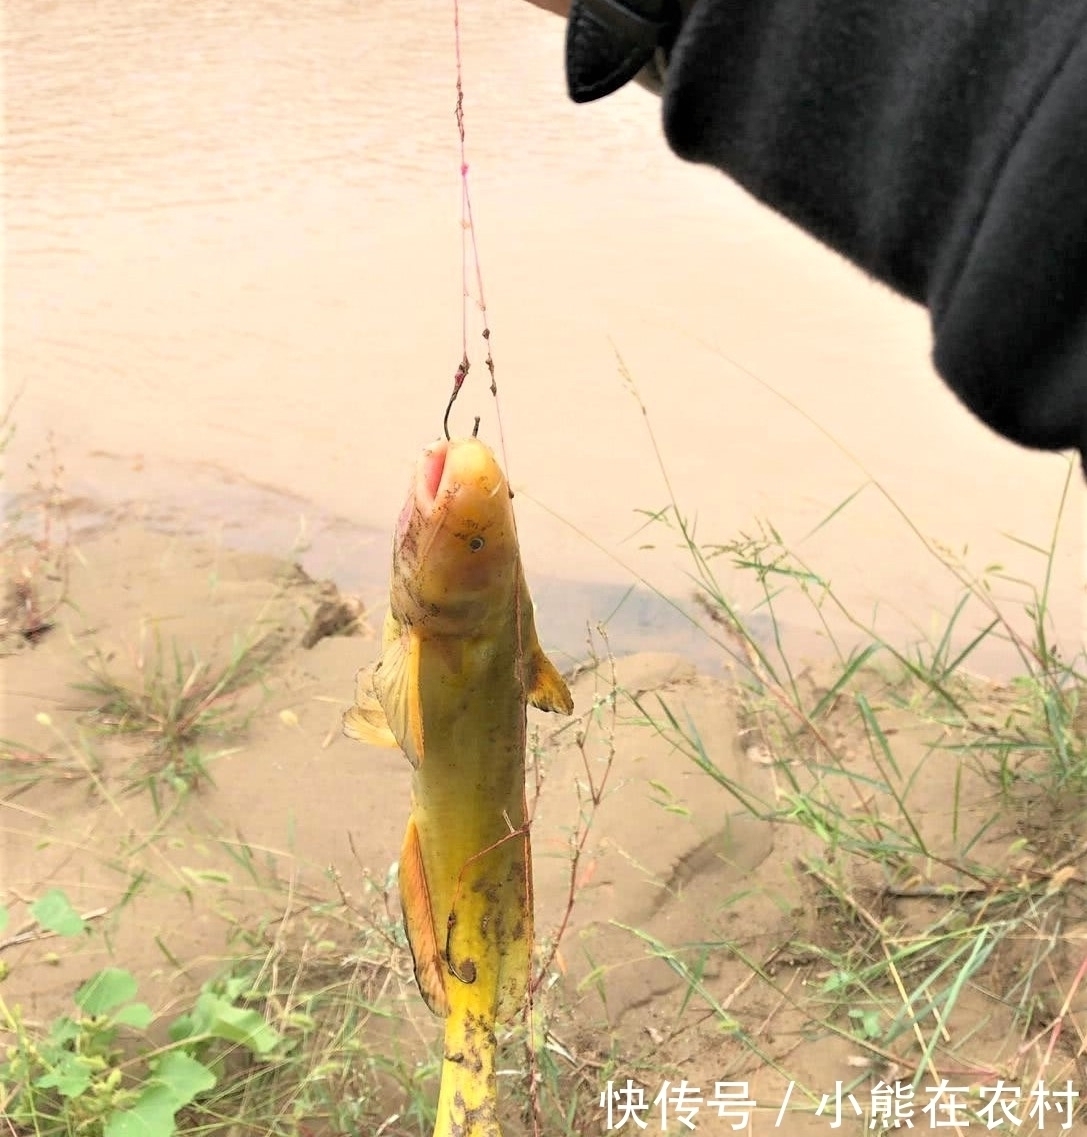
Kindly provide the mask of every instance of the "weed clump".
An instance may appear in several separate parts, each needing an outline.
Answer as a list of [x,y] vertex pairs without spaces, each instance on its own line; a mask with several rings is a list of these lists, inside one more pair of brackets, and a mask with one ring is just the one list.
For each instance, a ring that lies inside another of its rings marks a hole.
[[139,762],[141,772],[135,780],[153,787],[156,779],[164,777],[178,790],[194,789],[211,778],[201,745],[205,737],[229,738],[244,730],[253,711],[242,708],[242,697],[254,687],[262,687],[267,672],[284,647],[281,638],[271,633],[234,641],[229,658],[219,666],[183,653],[175,641],[167,651],[156,628],[149,648],[144,623],[131,674],[119,674],[99,648],[86,664],[91,677],[75,686],[92,700],[87,716],[99,733],[143,737],[149,746]]

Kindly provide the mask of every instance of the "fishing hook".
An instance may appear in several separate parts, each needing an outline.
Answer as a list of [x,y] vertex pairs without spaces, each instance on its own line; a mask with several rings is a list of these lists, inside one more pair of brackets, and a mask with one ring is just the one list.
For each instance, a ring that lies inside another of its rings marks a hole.
[[466,352],[454,375],[454,385],[443,418],[443,429],[446,440],[451,441],[449,429],[449,417],[453,406],[470,368],[470,364]]
[[[445,418],[443,422],[443,426],[446,440],[451,442],[448,426],[448,420],[449,414],[452,404],[452,399],[446,411]],[[480,416],[475,416],[473,428],[471,434],[472,438],[477,438],[481,420]]]
[[[443,427],[446,440],[451,441],[448,425],[448,419],[453,400],[451,400],[443,421]],[[480,416],[475,416],[473,428],[471,434],[472,438],[477,438],[481,420]]]

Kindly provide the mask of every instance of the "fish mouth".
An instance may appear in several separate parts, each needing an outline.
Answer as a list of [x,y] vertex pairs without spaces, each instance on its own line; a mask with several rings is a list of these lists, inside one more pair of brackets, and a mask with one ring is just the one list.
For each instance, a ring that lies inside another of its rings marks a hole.
[[398,543],[402,544],[406,541],[414,517],[429,519],[433,516],[445,469],[449,446],[447,440],[439,440],[425,448],[416,465],[413,485],[405,500],[397,521],[396,538]]
[[440,490],[449,450],[449,442],[441,440],[426,449],[420,461],[416,482],[416,492],[419,503],[428,509],[433,507]]
[[484,445],[473,440],[451,440],[440,439],[425,447],[417,463],[413,494],[409,495],[409,504],[414,498],[414,507],[423,517],[430,519],[453,508],[453,498],[480,504],[483,500],[494,498],[505,486],[505,481],[491,453]]

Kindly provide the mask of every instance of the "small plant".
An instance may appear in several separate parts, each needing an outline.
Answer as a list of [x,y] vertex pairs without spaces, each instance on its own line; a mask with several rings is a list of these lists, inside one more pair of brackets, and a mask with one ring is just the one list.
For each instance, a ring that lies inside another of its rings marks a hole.
[[167,651],[156,628],[149,648],[146,642],[148,628],[144,623],[132,675],[118,675],[109,660],[99,649],[87,665],[92,678],[75,686],[93,699],[90,714],[99,729],[108,733],[143,736],[150,741],[150,752],[141,763],[150,769],[152,791],[155,775],[163,778],[179,792],[197,788],[211,777],[199,743],[205,735],[229,736],[244,728],[247,717],[239,711],[239,699],[248,688],[261,683],[268,667],[280,649],[282,643],[271,633],[247,641],[235,640],[227,663],[217,666],[183,653],[175,641]]
[[[126,969],[107,966],[80,986],[73,997],[74,1009],[57,1017],[43,1030],[33,1029],[17,1010],[0,997],[0,1037],[7,1036],[0,1060],[0,1112],[19,1132],[41,1137],[68,1137],[77,1133],[98,1137],[171,1137],[178,1130],[178,1114],[200,1110],[200,1101],[228,1079],[231,1067],[256,1061],[271,1065],[285,1057],[299,1039],[285,1037],[251,1004],[255,996],[248,978],[230,971],[203,984],[191,1008],[165,1025],[169,1041],[156,1047],[138,1043],[158,1024],[150,1006],[137,1000],[137,979]],[[84,936],[87,927],[61,890],[53,889],[29,908],[41,931],[70,938]],[[0,928],[7,921],[7,910],[0,908]],[[296,1037],[302,1023],[294,1022]]]
[[202,988],[193,1009],[169,1024],[170,1044],[129,1058],[121,1037],[123,1031],[145,1032],[155,1018],[148,1005],[135,1001],[137,981],[128,970],[107,967],[82,985],[74,996],[75,1013],[57,1018],[42,1037],[34,1038],[18,1014],[0,1002],[6,1028],[16,1039],[0,1068],[0,1093],[6,1103],[5,1116],[40,1137],[72,1133],[101,1133],[103,1137],[171,1137],[177,1130],[177,1114],[216,1087],[227,1058],[241,1050],[263,1060],[284,1048],[285,1040],[254,1010],[241,1004],[247,985],[235,979],[211,981]]
[[[29,462],[30,491],[11,496],[0,535],[0,579],[4,591],[0,595],[0,654],[8,654],[34,644],[54,627],[56,614],[68,600],[69,550],[68,533],[62,522],[62,509],[65,499],[62,484],[64,471],[50,437],[45,455],[38,454]],[[0,416],[0,458],[5,453],[15,432],[13,417],[17,396]]]

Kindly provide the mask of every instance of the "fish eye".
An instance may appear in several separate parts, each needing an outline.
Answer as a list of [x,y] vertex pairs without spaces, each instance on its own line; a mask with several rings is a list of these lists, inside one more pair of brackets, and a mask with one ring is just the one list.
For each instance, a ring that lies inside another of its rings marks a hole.
[[475,535],[469,540],[468,544],[471,551],[476,552],[482,549],[485,544],[485,539],[479,535]]

